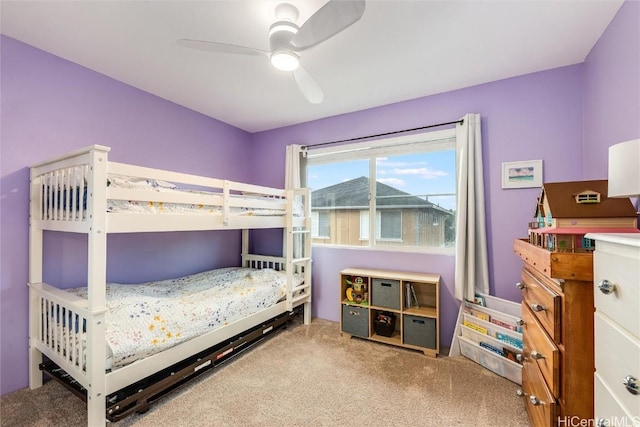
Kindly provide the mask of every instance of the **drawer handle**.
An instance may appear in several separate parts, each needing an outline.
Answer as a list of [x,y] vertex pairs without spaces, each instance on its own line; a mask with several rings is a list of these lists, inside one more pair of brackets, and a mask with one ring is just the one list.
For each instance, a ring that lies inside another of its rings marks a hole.
[[525,395],[524,391],[521,389],[517,389],[516,392],[517,396],[522,397],[526,396]]
[[521,282],[517,282],[516,285],[516,287],[520,290],[524,289],[525,288],[525,284]]
[[546,358],[545,357],[544,355],[534,350],[535,351],[531,351],[530,355],[534,360],[538,360]]
[[413,324],[414,323],[423,324],[423,325],[425,324],[425,320],[419,319],[412,319]]
[[523,326],[525,325],[525,321],[521,319],[520,319],[516,321],[516,325],[519,326]]
[[538,303],[533,303],[535,304],[531,304],[531,307],[533,311],[538,312],[546,310],[545,306],[542,305]]
[[359,316],[360,314],[360,312],[356,311],[351,311],[350,309],[349,314],[352,315]]
[[602,279],[598,284],[598,288],[603,294],[608,295],[614,292],[615,292],[615,285],[606,279]]
[[627,375],[624,379],[623,381],[623,385],[624,385],[628,392],[634,395],[638,395],[640,392],[639,387],[637,383],[637,379],[631,375]]
[[520,353],[519,352],[516,356],[516,360],[521,363],[522,363],[524,358],[522,354]]
[[387,283],[381,282],[380,285],[386,287],[392,287],[392,283]]
[[532,405],[537,406],[541,405],[545,402],[540,401],[536,396],[532,395],[529,398],[530,401]]

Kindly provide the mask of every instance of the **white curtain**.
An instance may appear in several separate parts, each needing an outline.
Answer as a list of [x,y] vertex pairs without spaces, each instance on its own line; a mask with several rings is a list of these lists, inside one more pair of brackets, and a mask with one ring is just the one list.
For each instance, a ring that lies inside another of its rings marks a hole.
[[304,186],[306,178],[301,172],[305,162],[305,158],[303,157],[304,151],[301,145],[292,144],[286,147],[286,163],[285,170],[286,174],[285,179],[285,188],[289,189],[294,188],[300,188]]
[[460,300],[466,299],[472,301],[476,292],[489,294],[489,287],[484,192],[480,115],[476,114],[468,114],[463,117],[463,123],[456,126],[456,137],[458,165],[456,231],[455,290],[455,297]]

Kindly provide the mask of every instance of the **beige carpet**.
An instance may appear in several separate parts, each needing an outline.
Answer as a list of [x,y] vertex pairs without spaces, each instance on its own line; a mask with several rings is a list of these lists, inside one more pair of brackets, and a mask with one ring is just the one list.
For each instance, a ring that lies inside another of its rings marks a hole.
[[[195,383],[163,399],[144,414],[131,416],[111,426],[431,426],[507,426],[529,426],[522,400],[516,396],[517,385],[494,374],[462,356],[429,358],[420,353],[358,339],[342,337],[337,323],[315,319],[310,326],[296,324],[220,368],[205,375]],[[0,398],[1,426],[86,426],[85,404],[58,384],[50,382],[38,390],[20,390]]]

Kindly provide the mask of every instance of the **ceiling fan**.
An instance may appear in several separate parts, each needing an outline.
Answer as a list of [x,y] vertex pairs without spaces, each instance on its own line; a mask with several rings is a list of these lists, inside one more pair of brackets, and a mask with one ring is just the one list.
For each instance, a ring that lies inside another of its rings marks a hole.
[[269,33],[270,51],[249,47],[212,41],[181,39],[176,42],[181,46],[220,53],[261,56],[268,57],[275,68],[290,72],[299,89],[306,99],[311,103],[317,104],[323,101],[324,95],[318,83],[312,76],[300,63],[300,53],[336,35],[359,20],[363,15],[365,8],[365,0],[330,0],[317,11],[305,22],[299,28],[295,23],[299,14],[298,9],[290,3],[281,3],[275,7],[276,22],[270,26]]

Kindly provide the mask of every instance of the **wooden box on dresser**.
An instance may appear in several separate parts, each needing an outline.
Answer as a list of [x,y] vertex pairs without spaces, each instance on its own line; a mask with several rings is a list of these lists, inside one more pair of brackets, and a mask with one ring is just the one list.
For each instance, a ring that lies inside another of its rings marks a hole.
[[[341,332],[345,334],[384,343],[421,351],[427,356],[436,357],[439,352],[439,290],[440,276],[435,274],[418,273],[360,268],[349,268],[340,272]],[[346,290],[353,289],[357,280],[365,285],[366,293],[363,300],[351,301]],[[376,325],[379,315],[388,315],[395,317],[393,325]],[[381,327],[390,326],[384,335]]]
[[640,234],[594,234],[585,236],[596,241],[594,257],[595,327],[595,417],[597,426],[640,426]]
[[554,252],[529,244],[527,240],[515,239],[514,252],[523,260],[522,281],[517,284],[522,293],[523,362],[522,389],[518,391],[524,398],[527,412],[532,426],[565,426],[577,420],[590,421],[593,417],[594,331],[593,324],[594,307],[593,298],[593,257],[591,253],[568,253]]

